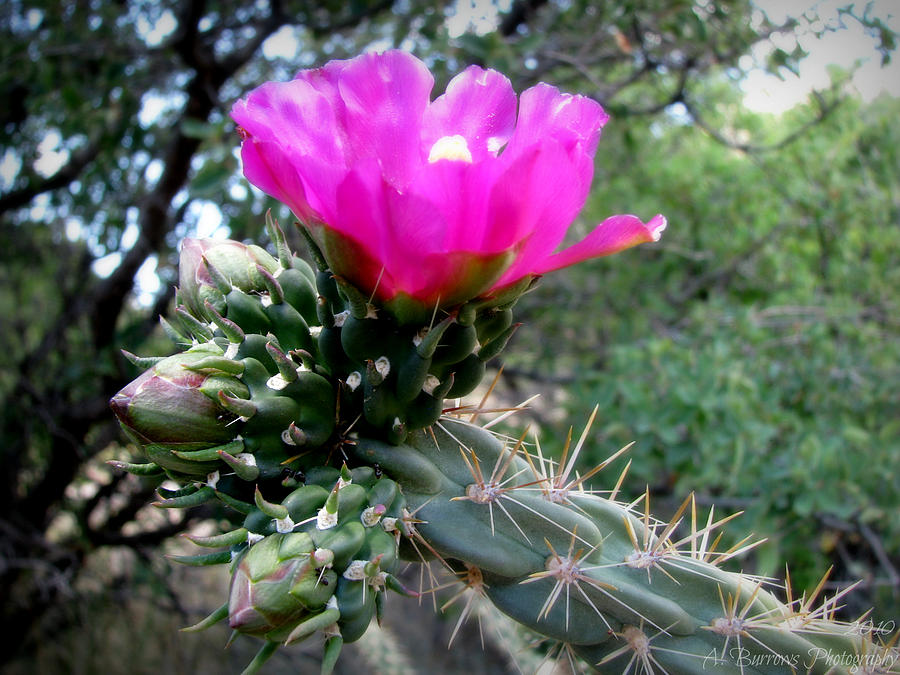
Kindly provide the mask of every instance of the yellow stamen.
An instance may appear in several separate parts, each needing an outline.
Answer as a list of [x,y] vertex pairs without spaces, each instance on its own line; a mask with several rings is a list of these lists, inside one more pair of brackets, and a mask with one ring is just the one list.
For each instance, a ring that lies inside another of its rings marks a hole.
[[473,159],[465,138],[461,135],[443,136],[435,142],[430,151],[428,159],[429,163],[433,163],[440,160],[461,161],[468,163],[472,163]]

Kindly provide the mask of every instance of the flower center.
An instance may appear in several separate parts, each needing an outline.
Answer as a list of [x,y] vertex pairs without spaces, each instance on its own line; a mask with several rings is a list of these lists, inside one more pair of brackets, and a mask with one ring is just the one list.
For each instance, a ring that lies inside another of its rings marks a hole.
[[461,161],[468,163],[472,163],[473,159],[465,138],[461,135],[443,136],[435,142],[430,151],[428,159],[429,163],[434,163],[440,160]]

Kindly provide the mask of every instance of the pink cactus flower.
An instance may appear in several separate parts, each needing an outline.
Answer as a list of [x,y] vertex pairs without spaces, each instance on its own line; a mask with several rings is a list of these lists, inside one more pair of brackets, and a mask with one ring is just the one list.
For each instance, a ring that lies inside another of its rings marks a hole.
[[382,303],[449,308],[475,298],[491,296],[512,285],[589,258],[608,255],[640,243],[657,241],[667,221],[659,214],[646,223],[632,214],[608,217],[580,242],[557,251],[588,195],[593,174],[593,158],[607,115],[598,103],[584,96],[565,94],[543,83],[524,91],[518,100],[509,80],[499,72],[471,66],[451,80],[444,94],[431,101],[432,75],[420,60],[402,51],[367,54],[301,72],[291,81],[266,83],[235,104],[231,114],[241,129],[244,172],[250,182],[290,207],[320,245],[332,271]]

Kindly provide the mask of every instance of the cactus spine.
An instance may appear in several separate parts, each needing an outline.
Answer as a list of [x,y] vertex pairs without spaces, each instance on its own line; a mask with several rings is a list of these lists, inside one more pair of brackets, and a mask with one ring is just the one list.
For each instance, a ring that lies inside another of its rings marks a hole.
[[[159,360],[133,359],[147,371],[113,398],[112,405],[130,439],[145,451],[147,464],[114,463],[140,475],[162,474],[182,485],[178,490],[160,490],[160,508],[187,508],[218,499],[229,511],[234,529],[193,542],[209,552],[178,559],[191,565],[230,564],[232,580],[228,601],[191,631],[226,619],[236,632],[262,639],[263,647],[245,672],[256,672],[277,647],[324,634],[323,673],[332,671],[343,643],[357,640],[381,613],[386,590],[414,596],[394,576],[399,560],[443,565],[508,615],[602,672],[741,673],[844,673],[867,663],[883,672],[898,672],[897,652],[834,617],[840,594],[815,607],[811,599],[780,601],[765,580],[722,570],[719,564],[747,548],[716,552],[716,531],[727,519],[699,523],[694,502],[688,498],[668,524],[650,518],[648,498],[630,504],[619,501],[617,487],[607,494],[592,493],[584,484],[598,469],[572,479],[573,468],[587,431],[569,457],[556,466],[520,439],[508,439],[443,412],[444,398],[466,395],[482,380],[485,362],[501,351],[514,330],[511,308],[523,287],[501,297],[471,302],[427,325],[405,324],[372,305],[357,290],[322,266],[316,273],[290,252],[277,222],[267,220],[277,256],[236,243],[189,242],[182,256],[180,304],[165,327],[187,350]],[[689,519],[690,533],[680,538],[675,528]]]

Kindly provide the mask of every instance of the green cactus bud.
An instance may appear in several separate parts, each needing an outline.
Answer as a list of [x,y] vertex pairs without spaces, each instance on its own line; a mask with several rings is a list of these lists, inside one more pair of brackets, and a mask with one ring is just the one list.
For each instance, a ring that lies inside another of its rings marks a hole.
[[272,275],[278,268],[278,263],[265,250],[255,246],[248,246],[233,240],[187,239],[183,242],[179,263],[179,288],[182,301],[196,318],[207,317],[204,301],[208,301],[219,312],[223,311],[224,298],[232,287],[248,292],[265,290],[256,271],[257,264]]
[[235,434],[234,427],[228,426],[237,418],[216,402],[218,392],[226,390],[241,396],[250,396],[247,388],[239,379],[225,375],[213,375],[191,369],[208,358],[218,358],[221,354],[207,347],[199,347],[186,352],[163,359],[142,374],[113,397],[110,404],[122,427],[131,439],[153,454],[152,461],[167,469],[190,475],[204,475],[215,467],[207,462],[191,462],[174,456],[173,451],[187,451],[222,445],[232,440]]
[[480,358],[477,354],[471,353],[464,359],[453,366],[453,381],[452,385],[447,393],[448,397],[452,398],[465,396],[475,389],[484,377],[485,369],[485,361]]
[[249,548],[241,558],[233,573],[229,601],[229,624],[233,630],[279,642],[285,640],[298,625],[325,610],[325,606],[335,589],[336,574],[330,570],[320,577],[311,557],[316,547],[306,533],[271,534]]
[[502,333],[512,324],[513,314],[511,309],[493,309],[482,312],[475,321],[475,326],[479,342],[482,344],[486,344]]
[[271,324],[271,330],[284,350],[288,351],[299,349],[308,351],[312,349],[313,341],[307,323],[299,311],[287,303],[271,304],[263,309]]

